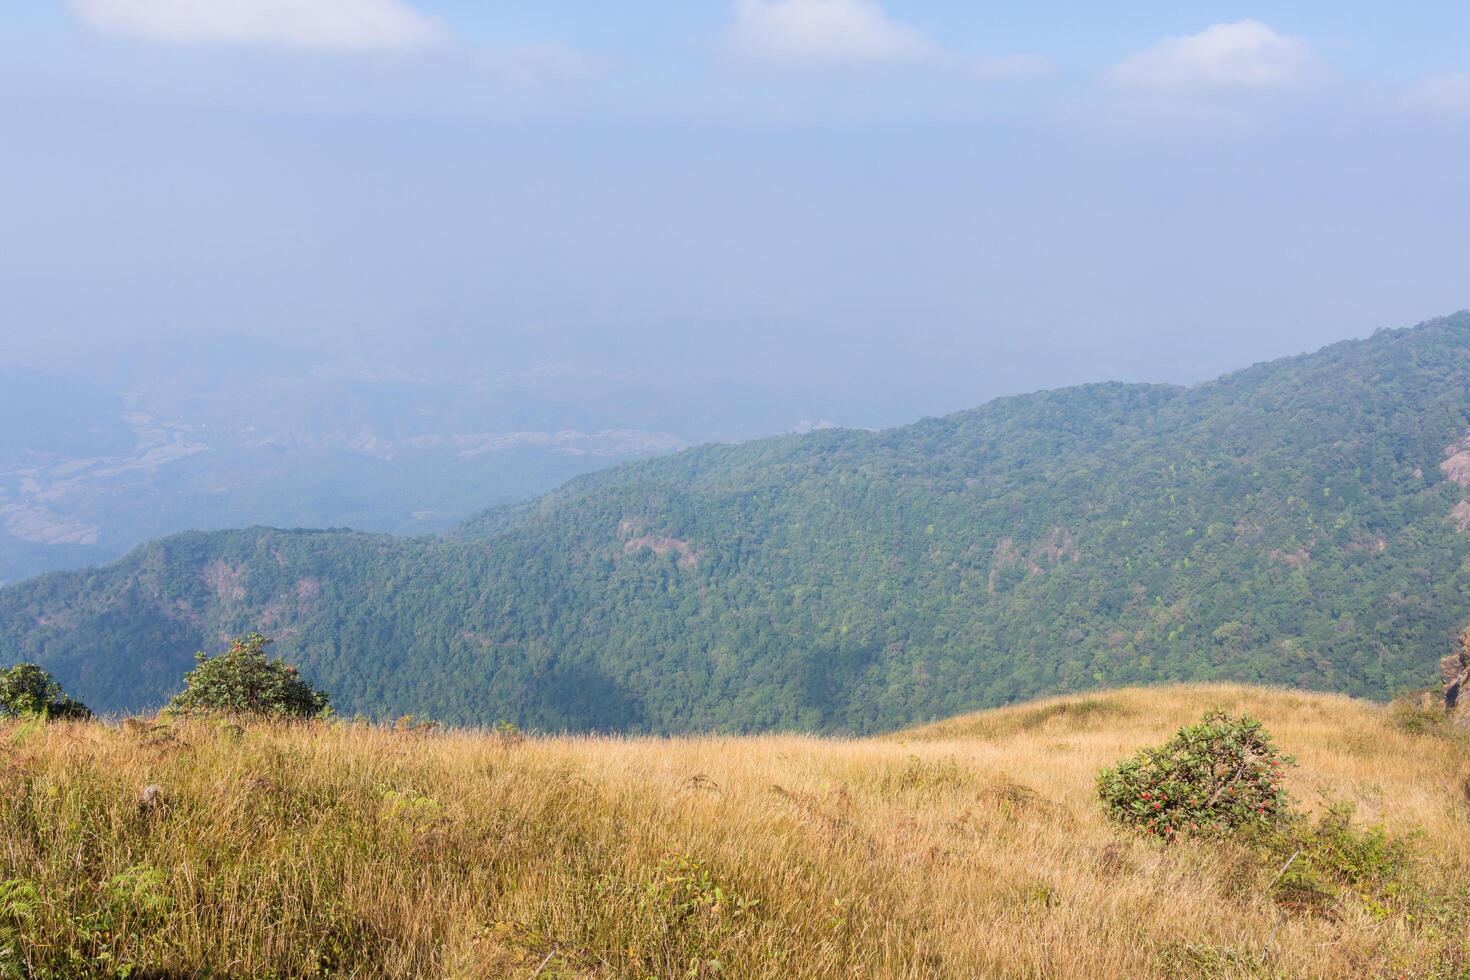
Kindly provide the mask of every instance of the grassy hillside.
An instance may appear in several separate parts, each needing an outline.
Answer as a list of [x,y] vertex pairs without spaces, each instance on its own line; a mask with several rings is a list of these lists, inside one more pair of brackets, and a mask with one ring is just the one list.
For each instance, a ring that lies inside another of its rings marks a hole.
[[462,724],[506,719],[551,730],[800,730],[867,733],[1039,695],[1154,681],[1227,680],[1294,685],[1378,698],[1426,681],[1470,610],[1470,452],[1470,313],[1254,367],[1195,388],[1110,384],[1031,394],[887,432],[830,431],[692,451],[579,479],[536,503],[486,515],[445,540],[259,529],[164,539],[105,569],[45,578],[0,591],[0,658],[38,660],[83,700],[105,710],[156,704],[176,685],[194,650],[254,628],[272,634],[345,711],[385,717],[412,710]]
[[[302,727],[19,725],[0,727],[0,975],[37,977],[132,976],[244,976],[645,977],[1467,977],[1470,945],[1470,758],[1464,738],[1435,729],[1413,735],[1385,709],[1340,697],[1220,685],[1125,690],[982,713],[879,739],[853,741],[783,736],[672,739],[532,738],[462,732],[427,734],[348,724]],[[1165,847],[1105,822],[1093,792],[1096,771],[1218,705],[1256,713],[1302,765],[1288,777],[1289,790],[1314,812],[1337,800],[1356,805],[1355,826],[1412,836],[1407,857],[1388,877],[1372,877],[1384,859],[1370,849],[1340,857],[1365,877],[1305,904],[1280,887],[1276,863],[1239,844],[1184,841]],[[153,807],[138,804],[146,786],[162,788]]]

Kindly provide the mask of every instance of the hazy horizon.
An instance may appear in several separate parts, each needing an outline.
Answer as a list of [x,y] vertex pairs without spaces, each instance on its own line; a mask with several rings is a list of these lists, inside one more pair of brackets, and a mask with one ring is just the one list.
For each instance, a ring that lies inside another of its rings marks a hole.
[[966,407],[999,393],[1090,379],[1198,381],[1238,366],[1470,307],[1463,160],[1470,143],[1470,56],[1461,43],[1470,13],[1446,2],[1388,16],[1362,5],[1192,3],[1103,12],[1045,3],[1026,11],[987,11],[949,2],[756,0],[698,5],[643,4],[617,14],[555,3],[526,10],[395,0],[212,0],[182,8],[123,0],[73,0],[0,14],[0,111],[11,139],[0,169],[9,199],[1,283],[9,302],[1,328],[13,353],[39,333],[78,343],[219,332],[278,340],[388,338],[380,347],[492,349],[497,337],[550,336],[597,367],[638,356],[680,370],[705,355],[726,359],[731,375],[758,373],[748,362],[788,361],[780,387],[832,365],[858,385],[883,377],[908,394],[884,421]]
[[1143,4],[1111,11],[1051,3],[1006,10],[918,0],[744,0],[607,9],[554,3],[527,8],[435,0],[68,0],[0,12],[0,185],[5,188],[6,233],[0,237],[0,366],[11,422],[0,449],[0,581],[12,546],[57,565],[57,542],[104,541],[116,521],[148,517],[126,540],[170,529],[295,518],[408,530],[541,490],[585,469],[705,440],[738,440],[826,423],[879,428],[973,407],[998,396],[1101,380],[1195,383],[1250,364],[1470,308],[1470,199],[1463,175],[1470,121],[1470,10],[1444,2],[1388,13],[1368,4]]

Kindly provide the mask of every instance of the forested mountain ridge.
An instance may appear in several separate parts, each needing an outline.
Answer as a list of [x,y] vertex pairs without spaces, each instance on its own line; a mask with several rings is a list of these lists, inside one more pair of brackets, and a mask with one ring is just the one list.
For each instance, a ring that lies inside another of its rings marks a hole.
[[508,719],[545,728],[654,730],[798,728],[865,732],[1040,694],[1107,685],[1205,678],[1284,683],[1378,697],[1427,680],[1454,630],[1470,613],[1470,460],[1457,457],[1470,424],[1470,314],[1463,314],[1253,367],[1195,387],[1099,384],[998,400],[973,410],[884,432],[837,430],[696,449],[579,478],[534,503],[488,513],[443,539],[258,529],[163,538],[102,569],[52,575],[0,590],[0,660],[36,659],[79,697],[102,710],[154,705],[175,688],[194,651],[254,627],[273,634],[346,713],[422,712],[454,723]]

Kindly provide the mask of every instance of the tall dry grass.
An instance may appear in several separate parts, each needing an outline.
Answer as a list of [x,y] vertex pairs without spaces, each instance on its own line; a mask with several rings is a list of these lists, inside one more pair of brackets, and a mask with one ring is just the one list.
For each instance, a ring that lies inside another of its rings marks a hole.
[[[798,737],[650,739],[506,737],[482,733],[413,734],[354,724],[301,727],[14,725],[0,732],[0,924],[0,976],[60,976],[397,977],[1341,977],[1470,975],[1465,905],[1470,902],[1470,756],[1463,741],[1399,731],[1383,709],[1346,698],[1225,686],[1121,691],[987,712],[880,739],[853,741]],[[1326,910],[1285,910],[1267,894],[1272,871],[1243,846],[1186,842],[1164,848],[1105,822],[1092,795],[1096,771],[1218,706],[1253,712],[1301,763],[1289,786],[1310,810],[1338,799],[1356,804],[1359,820],[1417,834],[1409,896],[1391,910],[1349,897]],[[162,803],[140,806],[141,790],[161,786]]]

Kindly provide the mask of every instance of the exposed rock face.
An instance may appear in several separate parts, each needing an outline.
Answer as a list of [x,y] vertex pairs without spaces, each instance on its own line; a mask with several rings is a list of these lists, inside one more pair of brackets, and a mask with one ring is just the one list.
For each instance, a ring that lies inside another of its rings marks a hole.
[[245,586],[246,569],[241,564],[232,565],[222,559],[217,559],[202,569],[201,575],[206,584],[212,589],[221,603],[228,605],[240,603],[244,600],[247,594]]
[[1456,652],[1442,659],[1440,663],[1441,674],[1444,684],[1444,706],[1451,717],[1460,723],[1470,726],[1470,628],[1461,635],[1460,647]]
[[167,795],[162,787],[157,784],[146,786],[139,795],[138,804],[138,811],[144,816],[156,814],[167,806]]
[[697,564],[701,554],[689,541],[666,536],[652,535],[646,535],[625,541],[622,549],[626,555],[645,548],[660,556],[666,555],[672,552],[678,554],[677,564],[679,568],[692,568]]
[[664,535],[644,533],[648,523],[646,518],[634,515],[624,516],[619,524],[618,533],[624,540],[622,552],[629,555],[645,548],[660,556],[677,553],[677,566],[682,569],[694,568],[703,554],[691,541]]
[[[1464,437],[1444,449],[1445,457],[1440,465],[1440,469],[1447,479],[1470,491],[1470,432]],[[1470,500],[1461,500],[1452,510],[1450,516],[1460,533],[1470,533]]]
[[1440,464],[1440,469],[1448,479],[1463,487],[1470,488],[1470,432],[1464,437],[1444,449],[1444,460]]

